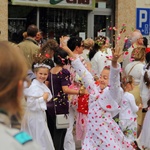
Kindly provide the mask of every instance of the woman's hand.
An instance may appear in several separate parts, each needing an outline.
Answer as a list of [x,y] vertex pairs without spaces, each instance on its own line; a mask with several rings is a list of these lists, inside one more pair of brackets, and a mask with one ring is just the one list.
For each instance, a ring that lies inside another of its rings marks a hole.
[[88,92],[84,86],[81,86],[79,90],[79,95],[89,94],[88,93]]
[[112,61],[116,61],[117,62],[119,58],[123,53],[120,54],[120,52],[121,48],[118,46],[116,46],[113,50],[112,48],[112,52],[113,58],[112,56]]
[[75,59],[76,59],[76,57],[72,51],[68,48],[66,40],[66,36],[62,36],[60,39],[60,46],[63,50],[67,52],[70,58]]
[[66,38],[69,38],[66,36],[61,36],[60,41],[60,47],[65,51],[68,53],[70,53],[70,49],[68,48]]
[[139,110],[143,108],[143,105],[140,103],[138,107],[139,107]]

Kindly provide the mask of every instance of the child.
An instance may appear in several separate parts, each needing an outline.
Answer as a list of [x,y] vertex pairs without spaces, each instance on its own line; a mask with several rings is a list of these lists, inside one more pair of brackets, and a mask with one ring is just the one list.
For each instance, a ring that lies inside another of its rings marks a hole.
[[49,89],[44,83],[46,80],[47,79],[50,67],[50,66],[43,64],[35,64],[34,67],[34,72],[36,76],[36,79],[33,80],[29,88],[26,88],[24,91],[25,96],[27,100],[27,106],[25,115],[21,126],[22,130],[28,132],[36,141],[41,147],[41,150],[54,150],[54,148],[51,136],[47,126],[45,111],[47,109],[46,104],[46,102],[50,101],[52,97],[51,93]]
[[139,107],[136,105],[134,96],[130,93],[128,92],[132,90],[133,90],[134,85],[134,81],[132,76],[129,75],[129,76],[122,78],[122,80],[121,85],[124,91],[124,93],[122,98],[121,107],[121,111],[119,113],[119,125],[125,136],[126,136],[130,143],[134,145],[134,142],[137,137],[137,119],[136,121],[137,116],[136,112],[140,109],[142,109],[142,105],[140,103]]
[[117,63],[118,58],[120,57],[119,53],[119,49],[117,49],[117,51],[113,53],[112,64],[110,68],[110,72],[108,69],[104,69],[101,74],[99,87],[96,85],[94,80],[92,76],[89,71],[85,68],[79,59],[75,57],[75,56],[65,44],[62,37],[60,40],[63,49],[69,54],[70,58],[72,61],[72,65],[77,72],[83,80],[84,85],[87,89],[89,94],[89,110],[88,114],[87,131],[82,146],[82,150],[110,150],[114,149],[121,150],[133,150],[133,148],[130,144],[126,139],[116,122],[112,119],[120,110],[118,103],[121,101],[122,91],[121,93],[119,74],[120,68],[118,64]]
[[150,136],[150,127],[149,129],[150,121],[150,98],[147,103],[148,108],[147,106],[147,112],[145,116],[142,128],[141,133],[139,137],[138,142],[139,146],[142,146],[144,149],[149,150],[150,148],[150,140],[149,142]]

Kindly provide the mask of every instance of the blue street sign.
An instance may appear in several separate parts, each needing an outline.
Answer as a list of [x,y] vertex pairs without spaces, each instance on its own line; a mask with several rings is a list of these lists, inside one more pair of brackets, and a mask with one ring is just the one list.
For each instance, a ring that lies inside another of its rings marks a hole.
[[140,30],[143,36],[144,35],[149,35],[150,33],[150,9],[146,8],[137,8],[136,11],[136,28]]

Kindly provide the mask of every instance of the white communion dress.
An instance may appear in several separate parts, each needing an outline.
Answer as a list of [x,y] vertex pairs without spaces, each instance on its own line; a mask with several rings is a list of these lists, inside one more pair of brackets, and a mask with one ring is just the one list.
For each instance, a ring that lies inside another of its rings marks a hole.
[[150,124],[150,107],[146,113],[143,124],[142,129],[142,130],[138,139],[138,143],[141,147],[144,146],[145,148],[150,149],[150,126],[149,128]]
[[21,130],[25,131],[30,135],[31,135],[36,142],[41,146],[41,150],[54,150],[53,142],[49,131],[48,128],[47,124],[45,111],[47,108],[46,103],[43,98],[44,91],[49,93],[48,101],[51,100],[52,96],[50,91],[48,87],[43,83],[40,83],[38,80],[34,79],[31,84],[29,88],[27,88],[24,90],[24,94],[27,100],[27,106],[26,110],[21,126]]

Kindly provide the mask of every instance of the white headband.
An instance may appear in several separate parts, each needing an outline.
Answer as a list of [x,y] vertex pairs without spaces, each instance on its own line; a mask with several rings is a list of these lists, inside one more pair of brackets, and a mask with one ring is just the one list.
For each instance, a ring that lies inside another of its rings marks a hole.
[[45,64],[40,64],[36,63],[34,66],[34,68],[38,68],[43,67],[50,69],[51,69],[51,67]]

